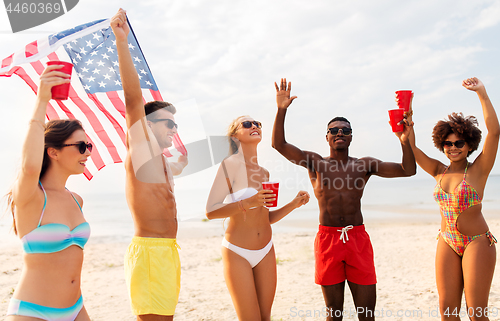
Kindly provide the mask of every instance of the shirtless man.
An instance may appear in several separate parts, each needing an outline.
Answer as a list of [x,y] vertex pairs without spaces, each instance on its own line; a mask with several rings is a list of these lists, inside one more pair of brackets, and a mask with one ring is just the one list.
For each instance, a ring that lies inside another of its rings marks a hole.
[[169,165],[162,153],[164,149],[172,145],[172,139],[178,130],[174,120],[175,107],[169,103],[158,101],[143,104],[141,88],[138,75],[128,48],[127,37],[129,30],[125,11],[120,9],[111,21],[111,26],[116,38],[120,72],[125,97],[127,134],[126,144],[128,153],[125,164],[126,176],[126,197],[133,218],[135,231],[132,241],[125,256],[125,271],[132,309],[138,320],[172,320],[178,298],[180,287],[180,265],[176,239],[177,229],[176,204],[173,191],[173,174],[179,173],[187,163],[187,157],[180,158],[178,163]]
[[289,160],[307,169],[314,192],[319,204],[320,214],[319,218],[320,224],[315,243],[315,256],[316,264],[315,280],[317,284],[321,285],[327,309],[327,320],[342,320],[345,281],[346,279],[352,294],[359,320],[374,320],[374,312],[376,300],[376,279],[373,256],[373,251],[369,237],[365,231],[361,209],[361,199],[365,185],[372,174],[383,177],[405,177],[414,175],[416,171],[415,161],[408,138],[410,127],[405,119],[405,132],[396,133],[401,142],[403,154],[402,163],[384,162],[371,157],[355,158],[349,156],[348,149],[352,139],[352,130],[349,121],[342,117],[337,117],[328,122],[326,140],[330,147],[330,155],[325,157],[313,152],[302,150],[286,142],[284,130],[285,115],[289,106],[297,96],[290,97],[291,83],[287,86],[286,79],[281,79],[280,87],[276,84],[278,109],[274,125],[272,141],[273,147]]

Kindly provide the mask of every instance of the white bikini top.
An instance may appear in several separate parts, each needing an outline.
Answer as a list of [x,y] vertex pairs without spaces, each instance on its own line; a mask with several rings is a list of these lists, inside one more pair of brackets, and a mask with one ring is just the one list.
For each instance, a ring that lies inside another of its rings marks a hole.
[[223,202],[223,204],[228,204],[232,203],[249,198],[253,196],[259,192],[256,189],[249,187],[227,195]]

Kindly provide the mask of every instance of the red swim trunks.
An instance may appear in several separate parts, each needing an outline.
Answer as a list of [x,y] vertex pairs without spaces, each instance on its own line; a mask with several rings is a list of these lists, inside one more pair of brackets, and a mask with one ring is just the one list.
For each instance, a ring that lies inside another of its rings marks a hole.
[[315,255],[315,283],[321,285],[332,285],[340,283],[347,280],[356,284],[365,285],[369,285],[376,284],[376,279],[373,250],[369,236],[366,232],[364,225],[343,227],[332,227],[320,225],[315,241],[314,247]]

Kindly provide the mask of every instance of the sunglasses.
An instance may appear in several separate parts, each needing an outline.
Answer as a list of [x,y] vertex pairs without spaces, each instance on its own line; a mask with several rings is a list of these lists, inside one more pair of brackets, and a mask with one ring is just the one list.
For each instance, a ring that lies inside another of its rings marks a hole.
[[166,125],[169,129],[178,128],[178,126],[173,120],[169,119],[152,119],[151,122],[155,123],[161,121],[165,121],[167,122]]
[[332,135],[336,135],[341,131],[343,135],[348,136],[352,134],[352,129],[350,128],[342,128],[334,127],[332,128],[328,128],[327,132],[328,132]]
[[457,148],[461,148],[465,146],[466,141],[464,140],[458,140],[454,142],[449,141],[445,141],[441,144],[443,144],[443,148],[452,148],[450,147],[455,146]]
[[80,154],[84,154],[88,148],[89,152],[92,152],[93,146],[91,143],[86,143],[82,141],[82,142],[71,144],[62,144],[61,147],[72,146],[78,146],[78,147]]
[[255,121],[245,121],[240,124],[245,128],[247,128],[247,129],[252,127],[252,125],[255,125],[258,129],[262,128],[262,126],[261,122],[257,121],[253,120]]

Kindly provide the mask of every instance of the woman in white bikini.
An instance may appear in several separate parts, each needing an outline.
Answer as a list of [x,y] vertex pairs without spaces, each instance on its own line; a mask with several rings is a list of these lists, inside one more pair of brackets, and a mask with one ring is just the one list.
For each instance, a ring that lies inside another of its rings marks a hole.
[[309,202],[309,194],[301,190],[292,201],[280,209],[271,211],[267,208],[276,197],[271,190],[262,190],[262,182],[269,182],[269,172],[258,164],[257,157],[257,146],[262,138],[261,123],[248,116],[241,116],[234,120],[230,126],[227,134],[231,148],[231,155],[222,162],[211,190],[207,204],[207,218],[211,219],[222,218],[231,218],[228,225],[222,245],[222,258],[224,266],[224,276],[239,320],[271,320],[271,309],[274,298],[276,286],[276,261],[272,238],[272,230],[270,225],[278,221],[295,209]]

